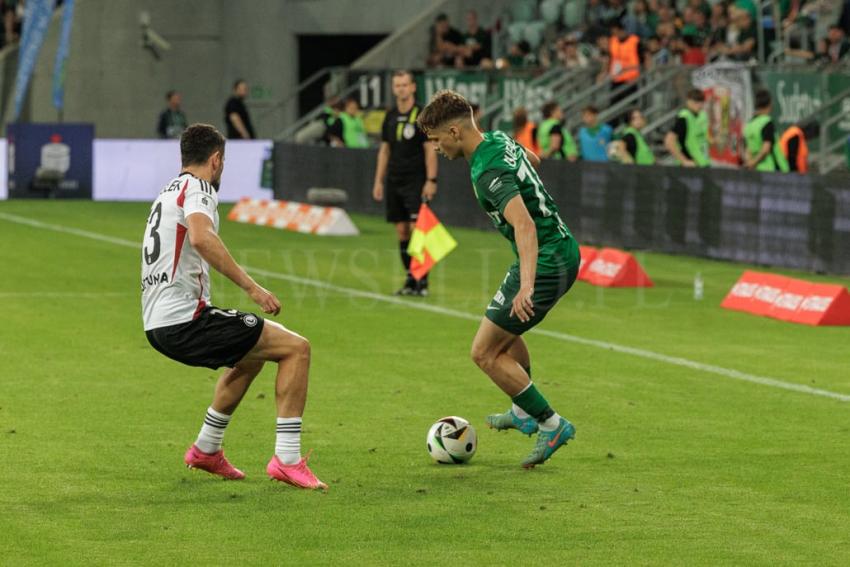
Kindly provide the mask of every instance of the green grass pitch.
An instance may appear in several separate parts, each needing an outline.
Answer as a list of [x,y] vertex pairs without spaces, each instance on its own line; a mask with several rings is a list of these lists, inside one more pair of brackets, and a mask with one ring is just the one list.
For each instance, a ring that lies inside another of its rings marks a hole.
[[[839,400],[756,383],[538,333],[527,334],[536,381],[557,410],[577,424],[577,438],[545,465],[529,472],[518,467],[533,441],[518,434],[486,430],[484,415],[507,408],[506,399],[469,360],[469,345],[481,314],[512,259],[508,245],[494,232],[452,229],[460,247],[434,270],[431,298],[382,300],[401,283],[392,228],[377,218],[355,216],[363,235],[357,238],[320,238],[222,221],[221,234],[238,261],[257,269],[257,279],[278,294],[285,306],[278,320],[312,340],[314,358],[302,446],[315,449],[310,465],[332,487],[327,494],[303,492],[268,480],[264,468],[274,446],[273,372],[267,367],[253,385],[227,432],[225,445],[229,458],[249,475],[244,482],[226,482],[182,467],[182,453],[194,439],[211,396],[216,372],[185,367],[162,357],[148,345],[141,329],[139,298],[139,250],[148,204],[0,202],[0,565],[234,564],[427,565],[753,565],[850,564],[850,404]],[[635,348],[846,395],[850,393],[850,329],[799,326],[722,310],[717,305],[745,267],[685,257],[638,255],[657,286],[648,290],[605,290],[578,283],[540,328]],[[432,421],[450,413],[468,418],[479,431],[479,452],[468,466],[442,466],[430,462],[423,439]],[[240,291],[217,275],[213,277],[213,300],[219,306],[255,309]],[[78,230],[65,232],[12,222],[4,214]],[[691,283],[698,270],[706,280],[705,300],[693,301]],[[113,242],[88,238],[81,231],[113,237]]]

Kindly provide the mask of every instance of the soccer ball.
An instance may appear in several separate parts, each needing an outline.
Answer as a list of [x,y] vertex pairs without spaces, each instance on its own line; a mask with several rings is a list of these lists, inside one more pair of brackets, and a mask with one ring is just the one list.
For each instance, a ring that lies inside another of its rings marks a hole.
[[465,419],[455,416],[449,416],[439,420],[431,426],[426,439],[428,452],[434,460],[440,463],[449,464],[461,464],[469,461],[473,456],[477,448],[477,435],[473,426]]

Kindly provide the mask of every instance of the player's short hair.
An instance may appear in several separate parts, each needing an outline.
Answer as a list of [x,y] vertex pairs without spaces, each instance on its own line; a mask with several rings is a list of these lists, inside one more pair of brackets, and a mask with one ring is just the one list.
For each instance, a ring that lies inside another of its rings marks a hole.
[[641,112],[641,109],[637,108],[632,108],[628,113],[628,120],[630,123],[633,119],[635,115],[635,113]]
[[695,102],[705,102],[705,94],[701,89],[693,88],[688,91],[687,96],[687,100]]
[[543,117],[548,118],[552,116],[555,111],[559,106],[556,101],[548,101],[542,106],[541,111]]
[[217,151],[221,151],[223,153],[225,145],[225,138],[213,125],[196,123],[190,126],[182,133],[180,142],[182,167],[206,163],[210,156]]
[[417,122],[420,128],[427,133],[450,121],[462,119],[472,119],[472,107],[468,100],[458,93],[450,90],[441,90],[436,92],[428,104],[419,115]]
[[589,113],[594,115],[598,115],[599,114],[599,110],[596,106],[592,105],[587,105],[583,110],[584,113]]
[[514,109],[512,117],[512,126],[514,131],[518,131],[524,127],[525,127],[529,120],[528,117],[528,113],[525,107],[520,106]]
[[771,103],[771,97],[770,92],[765,89],[759,89],[755,94],[754,102],[755,108],[760,109],[767,108]]
[[247,82],[243,79],[239,78],[240,79],[235,80],[232,87],[234,91],[240,84]]
[[166,101],[170,101],[170,100],[174,95],[178,93],[178,91],[176,90],[170,90],[166,92],[165,97]]

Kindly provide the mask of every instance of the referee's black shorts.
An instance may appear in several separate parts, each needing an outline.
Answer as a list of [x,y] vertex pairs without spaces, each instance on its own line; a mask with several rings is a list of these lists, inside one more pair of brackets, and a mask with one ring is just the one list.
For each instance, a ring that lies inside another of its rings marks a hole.
[[386,204],[386,220],[391,223],[406,222],[415,222],[422,202],[422,189],[426,178],[417,176],[399,179],[387,178],[385,194]]

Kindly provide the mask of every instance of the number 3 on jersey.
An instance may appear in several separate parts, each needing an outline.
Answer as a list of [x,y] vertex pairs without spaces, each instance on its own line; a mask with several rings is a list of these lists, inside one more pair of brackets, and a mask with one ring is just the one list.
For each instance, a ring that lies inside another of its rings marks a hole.
[[153,240],[152,245],[152,250],[149,251],[147,243],[143,250],[146,264],[151,265],[159,258],[161,245],[160,238],[158,231],[162,217],[162,203],[158,202],[151,214],[148,220],[148,225],[151,225],[148,237]]

